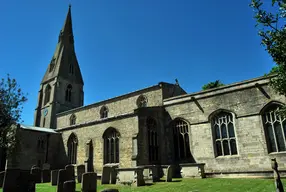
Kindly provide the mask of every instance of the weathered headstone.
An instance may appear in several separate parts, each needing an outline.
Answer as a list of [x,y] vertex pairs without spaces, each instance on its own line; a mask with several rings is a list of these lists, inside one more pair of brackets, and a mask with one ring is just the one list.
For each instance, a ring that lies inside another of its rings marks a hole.
[[144,186],[145,185],[144,174],[143,173],[144,169],[142,168],[139,169],[139,167],[136,171],[136,176],[135,177],[136,181],[135,185],[138,186]]
[[49,170],[42,170],[42,183],[46,183],[51,182],[51,171]]
[[67,170],[63,169],[60,169],[58,175],[57,190],[57,192],[63,192],[63,188],[64,182],[68,180],[67,177],[68,179],[68,174]]
[[5,171],[1,171],[3,172],[0,172],[0,187],[2,188],[3,187],[3,183],[5,175]]
[[89,140],[86,144],[86,148],[85,146],[86,152],[86,157],[85,162],[84,160],[86,166],[85,169],[86,167],[86,172],[94,172],[93,161],[93,147],[92,140]]
[[53,186],[57,185],[58,180],[58,176],[59,170],[52,170],[51,173],[51,185]]
[[103,166],[103,169],[101,179],[101,184],[110,184],[110,177],[111,171],[111,167],[107,166]]
[[75,173],[74,166],[72,165],[67,165],[66,164],[65,169],[67,172],[68,181],[69,180],[74,180],[75,178]]
[[78,183],[81,183],[82,181],[82,176],[85,172],[85,165],[78,165],[77,168],[77,175]]
[[172,182],[173,173],[172,166],[168,166],[167,171],[166,182]]
[[72,181],[66,181],[64,182],[63,191],[66,192],[75,192],[76,186],[76,185],[75,181],[71,180]]
[[271,160],[271,166],[274,172],[274,180],[275,184],[276,192],[284,192],[284,190],[282,182],[280,178],[280,176],[278,170],[278,163],[276,162],[276,158],[272,159]]
[[116,167],[111,167],[110,170],[110,184],[116,184],[117,176],[117,172]]
[[84,173],[82,176],[82,192],[96,192],[97,190],[97,173],[91,172],[87,172],[89,173]]
[[41,180],[42,174],[41,172],[43,171],[38,167],[35,167],[31,169],[31,174],[32,174],[34,178],[36,183],[41,183],[42,179]]

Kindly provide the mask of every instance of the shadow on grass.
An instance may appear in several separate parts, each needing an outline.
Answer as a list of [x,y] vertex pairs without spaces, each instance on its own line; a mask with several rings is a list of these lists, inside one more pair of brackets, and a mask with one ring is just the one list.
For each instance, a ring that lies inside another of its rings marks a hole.
[[[160,180],[156,182],[166,182],[166,180],[164,179],[160,179]],[[183,180],[173,180],[170,182],[181,182]]]

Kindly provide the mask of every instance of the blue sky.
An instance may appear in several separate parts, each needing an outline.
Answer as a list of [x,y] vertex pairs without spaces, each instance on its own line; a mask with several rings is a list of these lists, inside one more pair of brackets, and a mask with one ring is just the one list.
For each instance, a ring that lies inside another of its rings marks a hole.
[[227,84],[261,76],[270,70],[274,65],[271,58],[260,44],[252,9],[248,5],[250,0],[231,1],[221,0],[214,1],[210,0],[199,1],[189,0],[86,0],[82,1],[54,0],[45,1],[33,0],[11,0],[0,2],[0,54],[1,58],[0,77],[5,77],[7,73],[17,80],[24,92],[28,94],[28,100],[24,107],[22,117],[25,124],[33,124],[34,110],[36,106],[41,80],[54,53],[59,33],[63,25],[68,9],[68,4],[72,2],[72,14],[76,53],[81,69],[85,84],[84,88],[85,94],[85,105],[110,98],[153,85],[161,81],[174,83],[177,77],[181,86],[189,93],[199,91],[204,84],[218,79]]

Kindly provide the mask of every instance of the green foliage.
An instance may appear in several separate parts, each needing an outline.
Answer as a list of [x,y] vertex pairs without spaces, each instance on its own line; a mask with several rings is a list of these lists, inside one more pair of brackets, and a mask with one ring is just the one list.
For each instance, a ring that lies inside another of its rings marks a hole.
[[273,67],[272,68],[269,72],[270,73],[265,74],[265,76],[273,75],[278,73],[279,71],[279,66],[277,65]]
[[221,80],[216,80],[216,81],[208,83],[209,84],[203,85],[202,89],[205,90],[206,90],[219,87],[222,86],[224,86],[224,84],[219,81]]
[[15,133],[16,133],[16,129],[15,125],[21,121],[21,114],[23,107],[23,103],[27,101],[27,99],[18,85],[15,79],[11,79],[9,75],[8,74],[6,79],[2,78],[0,82],[0,147],[4,147],[7,151],[8,153],[12,151],[14,149],[16,140]]
[[[256,26],[259,30],[259,35],[261,38],[261,44],[265,47],[266,51],[270,54],[277,66],[275,70],[277,76],[271,78],[270,84],[273,88],[278,94],[286,96],[286,27],[285,23],[286,13],[286,0],[272,0],[271,9],[267,10],[263,9],[264,3],[260,0],[252,0],[250,5],[254,10],[255,14],[254,18],[256,19]],[[284,112],[280,114],[286,115]],[[282,111],[286,111],[284,108]]]

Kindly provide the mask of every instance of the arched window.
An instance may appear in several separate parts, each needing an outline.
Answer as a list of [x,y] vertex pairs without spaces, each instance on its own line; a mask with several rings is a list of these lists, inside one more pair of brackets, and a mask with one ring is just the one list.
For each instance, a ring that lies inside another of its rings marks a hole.
[[75,114],[72,114],[70,117],[70,125],[75,125],[76,123],[76,118]]
[[172,122],[173,135],[174,143],[174,148],[175,156],[176,160],[185,160],[192,157],[191,154],[190,150],[189,131],[188,123],[180,119],[177,119]]
[[71,102],[71,95],[72,89],[72,85],[69,84],[66,89],[65,98],[66,101]]
[[70,63],[69,68],[69,73],[72,74],[74,73],[74,67],[73,63]]
[[109,117],[108,116],[108,108],[105,106],[103,106],[100,111],[100,117],[101,119]]
[[48,84],[45,89],[45,94],[44,105],[46,105],[50,100],[51,88],[52,87]]
[[104,143],[104,164],[111,163],[119,163],[119,139],[120,135],[118,131],[116,129],[112,128],[108,128],[103,135]]
[[152,118],[148,118],[146,121],[146,123],[148,134],[149,153],[149,163],[156,163],[158,160],[159,146],[158,142],[157,125],[156,121]]
[[264,111],[262,114],[263,121],[265,132],[268,148],[269,153],[274,152],[279,152],[286,151],[286,143],[285,139],[286,135],[286,121],[285,117],[281,117],[278,113],[278,109],[282,106],[277,104],[273,104],[268,107]]
[[226,112],[222,111],[212,116],[214,117],[211,118],[211,122],[214,140],[215,145],[214,147],[216,156],[237,155],[237,149],[235,131],[234,125],[233,114],[228,112]]
[[68,152],[68,156],[69,164],[76,164],[77,162],[77,152],[78,140],[75,134],[73,132],[69,137],[67,144]]
[[147,107],[147,97],[143,95],[140,95],[137,100],[137,104],[138,108],[145,107]]

